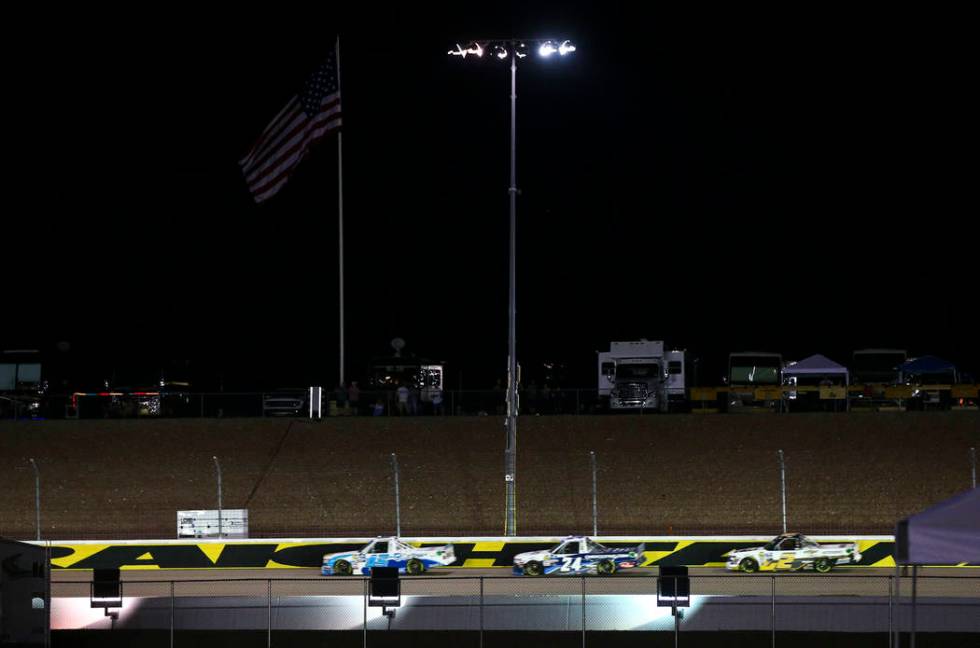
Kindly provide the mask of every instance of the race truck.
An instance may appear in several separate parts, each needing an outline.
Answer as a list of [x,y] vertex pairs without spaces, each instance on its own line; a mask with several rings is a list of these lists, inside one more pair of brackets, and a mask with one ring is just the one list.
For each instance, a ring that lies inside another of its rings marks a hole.
[[797,571],[809,567],[820,573],[828,572],[837,564],[854,564],[860,561],[861,557],[857,543],[819,544],[800,533],[779,535],[764,546],[733,550],[729,554],[726,570],[748,572],[786,570]]
[[359,551],[334,553],[323,555],[321,575],[369,575],[372,567],[397,567],[400,574],[418,575],[435,566],[447,566],[455,561],[454,549],[452,544],[432,547],[418,548],[403,542],[396,536],[375,538]]
[[638,567],[643,561],[644,544],[625,548],[608,548],[586,536],[569,536],[550,550],[526,552],[514,556],[513,573],[517,575],[538,576],[545,574],[589,574],[610,575],[621,569]]

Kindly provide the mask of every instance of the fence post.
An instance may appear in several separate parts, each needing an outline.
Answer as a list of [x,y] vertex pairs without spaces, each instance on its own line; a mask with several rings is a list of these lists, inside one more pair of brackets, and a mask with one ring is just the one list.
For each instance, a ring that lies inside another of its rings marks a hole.
[[917,591],[917,577],[918,565],[913,563],[912,570],[912,581],[911,604],[911,630],[910,647],[915,648],[916,644],[916,633]]
[[775,624],[776,608],[775,604],[776,600],[776,578],[773,574],[771,577],[771,647],[775,648],[776,643],[775,630]]
[[785,465],[784,458],[784,454],[781,448],[778,453],[780,468],[781,489],[782,511],[782,533],[786,534],[787,530],[786,499]]
[[396,526],[396,536],[401,536],[400,519],[400,494],[399,471],[396,453],[391,453],[391,462],[393,470],[395,504]]
[[272,588],[271,579],[267,580],[268,590],[268,627],[267,644],[267,648],[271,648],[272,617]]
[[479,576],[480,592],[479,607],[480,627],[479,644],[480,648],[483,648],[484,618],[484,576]]
[[173,580],[170,583],[170,648],[173,648],[174,644],[175,609],[175,584]]
[[971,478],[972,488],[976,489],[976,450],[975,446],[970,448],[971,462]]
[[895,583],[895,635],[894,648],[899,648],[901,644],[901,578],[900,565],[896,556]]
[[41,520],[40,497],[40,479],[39,470],[34,459],[30,457],[29,461],[33,469],[35,477],[35,502],[36,524],[36,540],[41,541]]
[[582,633],[582,648],[585,648],[586,644],[586,584],[585,575],[580,576],[581,582],[581,605],[582,609],[581,613]]
[[894,584],[892,576],[888,576],[888,628],[889,648],[892,648],[894,642],[893,631],[893,605],[894,601],[893,596],[893,590]]
[[597,515],[597,467],[595,453],[594,451],[590,451],[592,475],[592,489],[593,509],[592,513],[593,521],[593,536],[598,536]]
[[368,579],[363,579],[363,648],[367,648],[367,620],[368,598]]
[[217,474],[217,487],[218,509],[218,537],[223,539],[223,515],[222,511],[223,507],[222,502],[222,471],[217,457],[213,455],[213,461],[215,465]]

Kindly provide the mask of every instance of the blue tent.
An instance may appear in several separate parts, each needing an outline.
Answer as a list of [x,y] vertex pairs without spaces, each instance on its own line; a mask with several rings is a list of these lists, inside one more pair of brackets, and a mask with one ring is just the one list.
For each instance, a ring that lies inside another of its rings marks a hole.
[[980,489],[975,488],[943,501],[924,511],[899,522],[896,535],[897,562],[901,564],[925,564],[954,565],[966,562],[980,565]]
[[921,375],[950,374],[954,383],[956,379],[956,368],[954,364],[946,360],[935,356],[928,355],[909,360],[899,367],[903,380],[911,375]]
[[[980,488],[974,488],[941,502],[921,512],[902,520],[897,524],[895,537],[896,587],[896,599],[899,595],[901,565],[912,565],[911,645],[915,646],[917,593],[916,588],[919,565],[939,565],[980,564]],[[896,624],[895,645],[899,645],[901,624]]]

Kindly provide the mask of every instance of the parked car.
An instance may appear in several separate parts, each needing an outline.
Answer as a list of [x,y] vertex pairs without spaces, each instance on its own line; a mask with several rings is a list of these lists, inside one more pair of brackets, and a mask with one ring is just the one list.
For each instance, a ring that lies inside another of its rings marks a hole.
[[779,535],[764,546],[739,549],[731,551],[726,566],[727,570],[747,572],[789,570],[795,571],[810,567],[821,573],[829,572],[837,564],[853,564],[859,562],[861,557],[857,543],[820,544],[799,533]]
[[411,575],[420,575],[432,567],[451,565],[455,560],[453,544],[430,547],[418,548],[403,542],[396,536],[375,538],[359,551],[324,554],[321,571],[322,575],[368,575],[373,567],[398,567],[399,573]]
[[513,572],[517,575],[537,576],[545,574],[589,574],[610,575],[621,569],[633,568],[642,564],[645,547],[642,543],[634,547],[620,548],[609,548],[585,536],[569,536],[550,550],[526,552],[514,557]]

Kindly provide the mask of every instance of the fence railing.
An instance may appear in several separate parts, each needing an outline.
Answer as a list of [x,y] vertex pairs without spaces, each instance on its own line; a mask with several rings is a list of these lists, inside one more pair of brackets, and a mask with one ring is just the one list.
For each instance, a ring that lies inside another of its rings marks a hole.
[[[57,456],[27,460],[9,472],[5,493],[9,507],[0,510],[0,536],[25,540],[161,539],[178,537],[181,502],[198,501],[219,512],[222,506],[248,510],[248,535],[253,538],[372,537],[382,532],[421,538],[494,536],[500,532],[498,510],[500,452],[460,450],[435,452],[408,447],[398,453],[360,448],[360,462],[350,462],[342,452],[326,456],[309,450],[316,437],[297,436],[292,445],[285,444],[287,429],[276,446],[273,439],[246,452],[183,458],[175,472],[138,470],[133,479],[140,483],[140,496],[110,502],[117,487],[111,483],[86,485],[89,500],[98,504],[66,506],[48,494],[78,488],[79,477],[64,479],[71,466]],[[913,488],[897,498],[892,481],[856,488],[847,469],[816,468],[805,442],[764,454],[748,452],[757,482],[745,482],[738,459],[726,469],[716,464],[712,479],[727,484],[725,497],[704,498],[700,489],[677,490],[678,504],[640,496],[624,506],[621,494],[636,488],[630,476],[645,473],[650,462],[631,446],[557,452],[547,446],[525,447],[521,456],[522,480],[530,487],[518,501],[518,527],[524,536],[562,536],[591,530],[594,535],[706,536],[711,535],[775,535],[793,527],[814,535],[850,536],[892,534],[896,521],[931,503]],[[952,445],[942,471],[955,478],[946,485],[950,494],[977,484],[976,448]],[[219,539],[227,530],[214,521],[202,537]],[[267,451],[275,445],[279,461],[269,462]],[[289,423],[299,427],[315,434],[319,426]],[[372,502],[368,507],[349,506],[351,502]],[[731,504],[751,500],[751,506]]]
[[[859,574],[696,574],[689,577],[690,597],[686,607],[677,607],[658,595],[658,586],[672,582],[651,569],[607,577],[581,576],[538,577],[431,575],[401,578],[398,606],[371,606],[369,578],[299,578],[168,580],[124,580],[121,585],[122,606],[109,611],[91,607],[92,583],[53,581],[51,589],[52,628],[55,633],[69,631],[112,632],[148,646],[190,646],[232,630],[250,645],[323,645],[327,633],[348,645],[387,645],[402,632],[427,641],[427,645],[478,646],[511,646],[516,633],[549,633],[540,645],[603,646],[615,632],[674,634],[675,645],[718,645],[737,640],[760,646],[792,645],[802,638],[823,639],[825,646],[850,638],[854,645],[907,646],[912,634],[941,637],[945,645],[965,645],[980,632],[980,579],[975,575],[920,575],[916,580],[897,574],[874,576]],[[704,643],[708,633],[717,643]]]
[[[662,411],[704,413],[769,410],[775,412],[819,412],[978,409],[978,385],[931,386],[920,389],[912,386],[871,387],[852,385],[848,387],[791,386],[749,389],[721,387],[696,387],[689,390],[686,398],[667,403],[664,408],[610,408],[608,396],[593,388],[524,388],[519,391],[520,415],[557,415],[605,413],[611,411],[642,414]],[[0,418],[128,418],[151,417],[202,418],[278,416],[306,417],[310,415],[307,391],[298,390],[289,392],[106,392],[80,393],[0,400]],[[403,399],[393,390],[376,391],[366,390],[353,394],[343,391],[324,391],[322,416],[461,416],[504,415],[506,411],[506,389],[472,390],[412,391]]]

